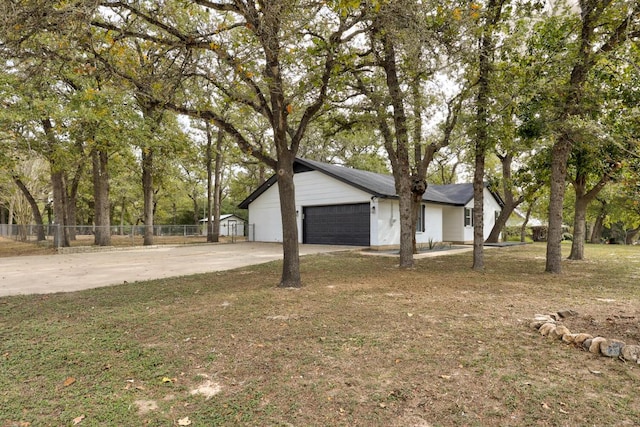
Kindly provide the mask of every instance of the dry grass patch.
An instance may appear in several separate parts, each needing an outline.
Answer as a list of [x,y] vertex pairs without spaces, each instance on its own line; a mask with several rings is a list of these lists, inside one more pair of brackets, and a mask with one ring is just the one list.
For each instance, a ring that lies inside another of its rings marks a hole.
[[[51,236],[47,240],[42,242],[30,241],[25,242],[5,237],[0,237],[0,258],[5,257],[36,255],[51,255],[56,253]],[[202,244],[206,243],[206,236],[155,236],[154,241],[154,245],[171,245]],[[126,248],[138,246],[143,246],[143,236],[124,236],[114,235],[112,238],[112,247],[119,248]],[[94,237],[87,235],[79,235],[75,240],[71,241],[71,248],[86,247],[100,248],[93,246]],[[246,241],[245,237],[238,237],[220,236],[220,243],[229,243],[241,241]]]
[[[173,425],[187,416],[194,426],[229,425],[359,426],[556,425],[637,425],[640,421],[640,403],[636,398],[640,384],[640,366],[593,355],[559,342],[550,342],[528,327],[533,314],[570,308],[605,327],[640,318],[639,291],[636,284],[640,269],[640,247],[587,246],[588,262],[565,262],[565,273],[556,277],[544,273],[544,246],[529,246],[486,250],[486,273],[471,272],[471,253],[419,260],[414,270],[398,271],[395,259],[342,254],[305,257],[301,263],[305,286],[298,290],[276,289],[280,268],[279,262],[234,271],[124,285],[61,295],[0,298],[3,368],[0,372],[0,424],[65,425],[82,413],[87,425]],[[613,336],[625,329],[633,330],[632,323],[602,332],[614,338],[633,341],[638,335]],[[158,408],[141,414],[136,401],[155,401]],[[211,395],[192,392],[206,385],[216,389]],[[70,375],[77,379],[73,386],[61,386]]]

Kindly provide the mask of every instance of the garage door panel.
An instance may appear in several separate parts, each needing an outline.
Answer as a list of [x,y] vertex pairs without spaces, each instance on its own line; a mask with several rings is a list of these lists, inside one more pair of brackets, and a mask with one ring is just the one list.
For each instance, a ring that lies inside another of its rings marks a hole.
[[335,205],[308,207],[303,208],[304,219],[303,224],[303,243],[320,244],[330,244],[364,246],[370,246],[370,204]]

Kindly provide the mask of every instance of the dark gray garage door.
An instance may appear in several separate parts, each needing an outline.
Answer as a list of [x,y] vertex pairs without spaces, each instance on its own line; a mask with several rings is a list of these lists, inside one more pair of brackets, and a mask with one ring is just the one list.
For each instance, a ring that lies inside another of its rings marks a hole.
[[367,202],[363,204],[337,205],[309,207],[303,208],[303,242],[311,244],[326,244],[364,246],[370,246],[370,206]]

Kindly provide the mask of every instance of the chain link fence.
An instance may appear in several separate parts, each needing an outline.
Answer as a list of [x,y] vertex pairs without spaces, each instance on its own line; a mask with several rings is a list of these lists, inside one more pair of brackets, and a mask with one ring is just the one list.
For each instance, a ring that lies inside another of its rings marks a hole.
[[[53,224],[40,226],[32,224],[28,225],[0,224],[0,237],[6,239],[45,246],[60,246],[65,232],[68,236],[72,247],[77,246],[92,246],[95,241],[95,235],[103,228],[89,225],[83,225],[64,227]],[[206,225],[154,225],[151,230],[153,245],[168,245],[202,243],[207,243],[207,234]],[[142,225],[125,225],[123,226],[109,226],[108,231],[112,246],[143,246],[146,227]],[[225,243],[233,243],[246,240],[252,240],[255,235],[253,224],[238,223],[221,230],[219,241]]]

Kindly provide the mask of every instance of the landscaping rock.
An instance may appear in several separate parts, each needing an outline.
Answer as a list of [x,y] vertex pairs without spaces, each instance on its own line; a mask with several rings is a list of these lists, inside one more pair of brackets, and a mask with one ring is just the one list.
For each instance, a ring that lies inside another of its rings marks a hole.
[[535,329],[539,329],[540,327],[546,323],[555,323],[555,321],[551,316],[547,315],[540,314],[536,314],[533,321],[531,322],[530,326]]
[[624,342],[618,340],[612,339],[613,340],[608,340],[600,343],[600,353],[605,356],[610,357],[620,357],[621,351],[625,346]]
[[640,363],[640,345],[626,345],[622,348],[621,353],[621,355],[624,360],[630,361],[634,361]]
[[562,339],[562,337],[566,334],[571,334],[570,330],[565,326],[561,325],[557,325],[555,329],[549,332],[549,336],[552,338],[557,339]]
[[600,354],[600,344],[607,341],[606,338],[600,337],[595,337],[597,338],[593,338],[589,347],[589,352],[590,352],[594,354]]
[[587,339],[592,339],[593,337],[592,335],[585,333],[580,333],[578,334],[577,334],[574,340],[574,343],[578,345],[582,345]]
[[566,310],[561,310],[557,312],[557,315],[561,318],[565,318],[575,316],[579,314],[577,312],[573,310],[568,309]]
[[554,330],[555,330],[556,326],[554,323],[545,323],[540,327],[539,331],[542,336],[548,336],[551,331]]
[[609,339],[602,337],[594,337],[587,333],[571,333],[567,327],[561,324],[561,319],[579,314],[572,310],[562,310],[554,314],[547,315],[537,314],[531,323],[531,327],[537,328],[541,335],[549,338],[553,340],[561,340],[566,343],[580,346],[591,353],[609,357],[618,357],[626,361],[630,361],[635,362],[640,365],[640,345],[627,345],[622,341],[615,339]]

